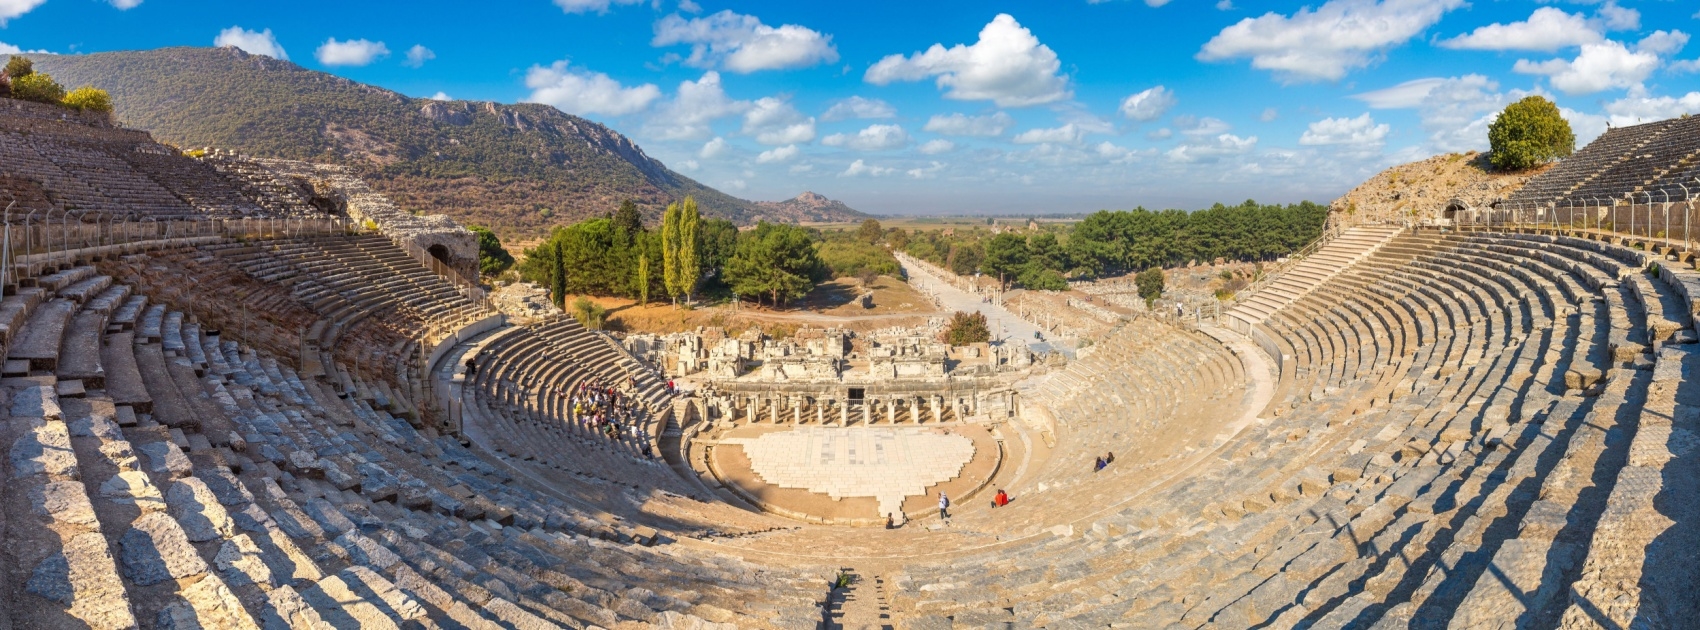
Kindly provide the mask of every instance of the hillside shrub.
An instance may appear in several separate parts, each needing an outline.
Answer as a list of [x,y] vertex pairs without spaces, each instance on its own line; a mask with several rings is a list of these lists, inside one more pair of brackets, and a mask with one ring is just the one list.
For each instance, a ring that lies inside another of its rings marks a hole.
[[60,104],[66,96],[65,89],[48,74],[39,72],[32,73],[12,79],[12,98],[48,104]]
[[591,330],[601,330],[606,320],[607,310],[599,304],[585,297],[579,297],[571,304],[571,313],[582,325]]
[[108,93],[104,90],[90,86],[83,86],[71,91],[62,98],[62,104],[70,108],[82,111],[89,111],[105,113],[111,113],[113,109],[112,101]]
[[1489,125],[1488,133],[1491,150],[1490,161],[1495,167],[1506,170],[1518,170],[1530,168],[1569,155],[1574,151],[1575,137],[1570,125],[1553,102],[1540,95],[1527,97],[1506,107],[1495,121]]
[[1151,307],[1155,300],[1161,297],[1165,287],[1164,275],[1161,269],[1154,267],[1141,272],[1135,276],[1135,282],[1139,295],[1145,301],[1147,308]]

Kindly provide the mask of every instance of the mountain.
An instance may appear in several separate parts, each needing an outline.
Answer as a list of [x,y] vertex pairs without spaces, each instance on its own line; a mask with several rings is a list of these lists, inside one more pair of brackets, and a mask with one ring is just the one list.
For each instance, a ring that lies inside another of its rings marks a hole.
[[463,222],[488,226],[505,237],[543,236],[551,226],[611,212],[623,199],[634,199],[650,222],[658,224],[665,205],[691,194],[706,214],[748,224],[762,218],[788,220],[784,214],[723,193],[673,171],[615,130],[545,105],[419,99],[233,48],[177,48],[64,56],[32,55],[37,67],[68,86],[94,85],[111,92],[121,124],[151,132],[158,140],[187,148],[206,146],[233,149],[248,155],[329,162],[350,166],[374,188],[410,211],[446,214]]
[[756,201],[754,205],[770,214],[795,222],[810,221],[841,222],[864,218],[870,215],[854,210],[843,203],[813,192],[806,191],[794,198],[782,201]]

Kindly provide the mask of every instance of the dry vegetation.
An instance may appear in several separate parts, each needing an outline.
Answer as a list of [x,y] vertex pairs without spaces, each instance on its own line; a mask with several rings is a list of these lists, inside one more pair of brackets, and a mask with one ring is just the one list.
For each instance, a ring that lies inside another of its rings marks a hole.
[[1473,206],[1482,206],[1509,195],[1547,167],[1514,172],[1492,171],[1485,153],[1470,152],[1446,154],[1389,168],[1355,188],[1331,204],[1332,218],[1354,223],[1366,220],[1385,220],[1439,218],[1450,200],[1460,199]]

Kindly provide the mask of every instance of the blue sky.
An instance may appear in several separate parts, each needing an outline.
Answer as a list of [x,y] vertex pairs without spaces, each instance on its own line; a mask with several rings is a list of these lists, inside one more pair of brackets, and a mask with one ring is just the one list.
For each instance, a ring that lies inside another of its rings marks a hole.
[[495,3],[201,2],[167,0],[0,0],[0,49],[79,53],[185,45],[229,44],[419,97],[541,102],[608,124],[675,169],[729,193],[752,199],[783,199],[809,189],[877,213],[1057,213],[1137,206],[1194,208],[1215,202],[1329,200],[1386,166],[1445,152],[1486,148],[1485,126],[1502,105],[1532,93],[1555,99],[1584,143],[1612,125],[1700,112],[1700,45],[1687,41],[1700,27],[1700,2],[1684,1],[1535,2],[1440,0],[1334,0],[1306,3],[1239,0],[1088,0],[868,3],[654,0],[509,0]]

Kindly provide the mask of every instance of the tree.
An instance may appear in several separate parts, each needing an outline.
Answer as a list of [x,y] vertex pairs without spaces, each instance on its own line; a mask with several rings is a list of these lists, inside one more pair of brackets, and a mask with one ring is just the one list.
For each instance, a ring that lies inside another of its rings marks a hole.
[[1147,307],[1150,308],[1156,299],[1160,298],[1164,290],[1165,283],[1164,274],[1160,268],[1152,267],[1135,275],[1135,283],[1140,297],[1145,300]]
[[740,234],[736,251],[728,263],[725,271],[728,283],[735,293],[742,295],[768,295],[775,306],[781,306],[787,301],[801,297],[810,291],[823,269],[808,232],[796,226],[768,223],[764,221],[751,231]]
[[571,314],[585,327],[592,330],[600,330],[605,322],[607,312],[605,308],[589,299],[581,296],[572,303]]
[[1527,97],[1506,107],[1495,121],[1489,125],[1490,161],[1498,168],[1506,170],[1521,170],[1570,155],[1574,151],[1575,139],[1573,131],[1554,103],[1544,97],[1536,95]]
[[700,258],[699,253],[701,216],[696,202],[693,197],[687,195],[681,207],[679,223],[678,246],[678,279],[681,291],[688,302],[691,298],[701,274]]
[[973,343],[986,342],[990,340],[991,334],[987,320],[984,314],[976,311],[971,313],[958,311],[953,314],[951,321],[944,334],[946,343],[955,346],[967,345]]
[[29,75],[33,73],[33,64],[32,60],[26,57],[18,55],[13,55],[6,64],[3,73],[10,79],[15,80]]
[[565,298],[567,281],[565,259],[565,244],[561,241],[555,242],[551,279],[551,299],[565,311],[566,305]]
[[50,104],[61,104],[66,95],[63,87],[53,80],[50,75],[40,72],[31,73],[11,80],[12,98]]
[[639,298],[639,304],[642,305],[649,303],[649,257],[640,255],[638,260],[637,277],[636,282],[638,286]]
[[678,294],[682,293],[680,286],[678,251],[680,235],[681,211],[678,203],[668,204],[664,212],[662,228],[663,280],[664,289],[670,298],[676,302]]
[[91,86],[84,86],[71,91],[63,97],[62,102],[65,106],[82,111],[90,111],[106,113],[112,112],[113,108],[109,94],[105,91]]
[[1015,275],[1028,262],[1029,256],[1026,239],[1014,233],[1006,232],[995,236],[985,247],[985,255],[980,264],[980,268],[988,274],[996,274],[1000,283],[1000,287],[1004,286],[1006,275]]
[[878,243],[881,239],[883,235],[883,231],[879,222],[876,219],[870,218],[863,221],[856,232],[857,238],[870,244]]
[[644,229],[641,214],[633,200],[627,199],[621,203],[612,218],[616,228],[623,228],[628,236],[628,246]]
[[890,246],[897,250],[902,250],[906,248],[909,241],[909,233],[901,228],[892,228],[887,232],[886,239]]
[[498,237],[488,229],[480,226],[468,226],[469,230],[475,234],[478,240],[479,252],[479,267],[481,275],[488,277],[493,277],[499,275],[513,265],[515,259],[502,245]]

